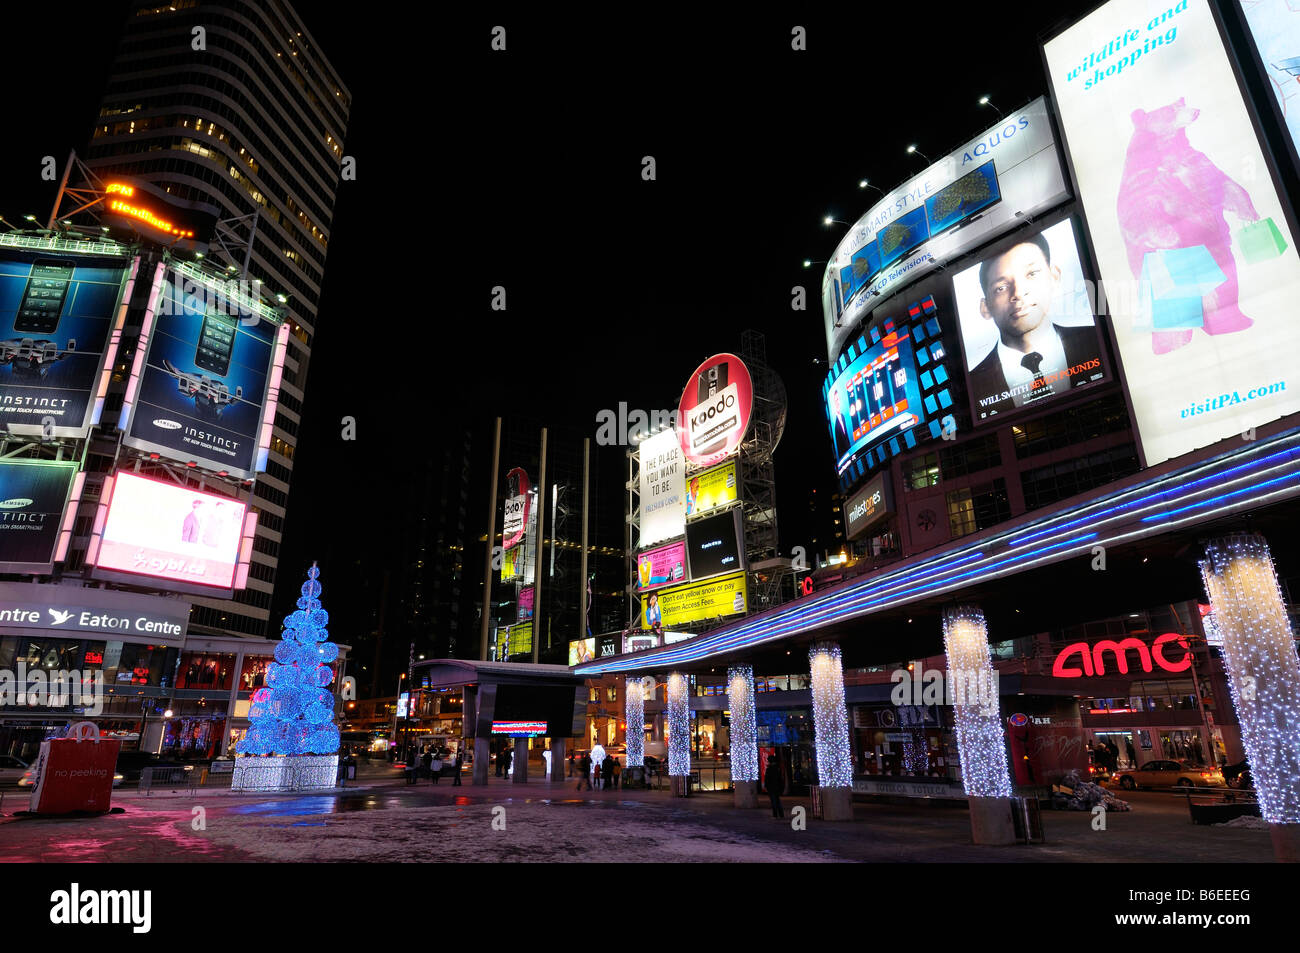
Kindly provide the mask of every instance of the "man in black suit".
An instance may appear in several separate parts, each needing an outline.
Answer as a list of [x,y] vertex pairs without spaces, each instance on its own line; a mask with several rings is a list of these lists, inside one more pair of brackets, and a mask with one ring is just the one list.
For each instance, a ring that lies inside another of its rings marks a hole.
[[842,455],[848,450],[850,440],[842,409],[842,397],[837,382],[832,387],[829,397],[832,422],[832,435],[834,452],[837,463]]
[[1051,265],[1050,246],[1041,232],[980,264],[979,277],[984,296],[979,304],[982,316],[996,324],[1000,337],[994,349],[970,372],[969,381],[979,418],[1030,404],[1069,390],[1072,385],[1087,382],[1092,375],[1081,372],[1100,370],[1099,344],[1094,326],[1071,327],[1054,324],[1049,314],[1061,277],[1060,267]]

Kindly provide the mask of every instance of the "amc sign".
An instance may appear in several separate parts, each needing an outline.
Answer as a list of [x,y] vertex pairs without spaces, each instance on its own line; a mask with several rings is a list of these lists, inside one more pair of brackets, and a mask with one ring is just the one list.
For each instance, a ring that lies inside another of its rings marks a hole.
[[[1128,674],[1128,651],[1137,651],[1143,672],[1153,672],[1153,663],[1166,672],[1176,674],[1187,671],[1192,665],[1191,650],[1184,636],[1178,633],[1167,633],[1156,637],[1149,648],[1144,642],[1132,636],[1119,641],[1103,640],[1090,647],[1084,642],[1073,643],[1062,650],[1054,661],[1052,675],[1059,678],[1072,678],[1086,676],[1102,676],[1106,674],[1105,655],[1109,651],[1112,655],[1115,669],[1121,674]],[[1164,650],[1170,642],[1176,642],[1184,651],[1182,657],[1173,662],[1165,657]],[[1069,665],[1073,659],[1077,665]]]

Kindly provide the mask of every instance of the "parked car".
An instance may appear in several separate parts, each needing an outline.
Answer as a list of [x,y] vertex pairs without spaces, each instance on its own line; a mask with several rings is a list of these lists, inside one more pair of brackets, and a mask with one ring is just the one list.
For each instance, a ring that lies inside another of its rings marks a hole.
[[1166,760],[1149,761],[1137,769],[1119,771],[1113,777],[1126,791],[1141,787],[1155,788],[1225,786],[1224,774],[1215,767],[1190,767],[1178,761]]
[[1221,770],[1226,783],[1229,787],[1247,789],[1253,788],[1253,775],[1247,761],[1244,760],[1235,764],[1226,766]]
[[6,755],[0,757],[0,785],[18,784],[30,767],[28,763],[16,757]]
[[115,770],[129,781],[138,781],[144,768],[151,767],[155,769],[155,776],[160,768],[182,768],[186,772],[194,771],[194,764],[179,761],[148,752],[137,751],[120,751]]

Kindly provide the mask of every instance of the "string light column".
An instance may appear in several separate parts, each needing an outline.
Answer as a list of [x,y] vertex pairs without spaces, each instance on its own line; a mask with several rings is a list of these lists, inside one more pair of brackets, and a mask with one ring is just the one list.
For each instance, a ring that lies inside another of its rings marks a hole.
[[628,677],[625,681],[625,722],[626,756],[624,768],[624,777],[625,781],[637,775],[644,779],[644,752],[645,690],[642,677]]
[[688,792],[688,783],[690,768],[689,684],[687,677],[674,671],[667,679],[668,748],[669,775],[673,793],[678,796],[686,796]]
[[1228,681],[1262,817],[1269,823],[1277,861],[1300,862],[1300,665],[1289,620],[1267,542],[1259,534],[1235,534],[1207,542],[1201,572],[1216,624],[1223,637],[1222,650],[1228,670]]
[[[969,802],[973,839],[976,844],[994,845],[1011,844],[1016,842],[1010,800],[1013,795],[1003,725],[996,698],[972,698],[970,692],[951,692],[963,786]],[[996,677],[992,663],[986,623],[980,608],[972,606],[955,606],[944,611],[943,624],[948,680],[955,685],[976,686],[996,686]]]
[[822,818],[829,821],[852,820],[852,757],[850,747],[841,650],[836,642],[819,642],[810,647],[809,654],[819,790],[822,806]]
[[758,757],[756,739],[756,716],[753,671],[751,666],[735,666],[729,668],[727,674],[728,695],[730,714],[730,767],[734,793],[734,803],[737,808],[751,808],[757,806]]

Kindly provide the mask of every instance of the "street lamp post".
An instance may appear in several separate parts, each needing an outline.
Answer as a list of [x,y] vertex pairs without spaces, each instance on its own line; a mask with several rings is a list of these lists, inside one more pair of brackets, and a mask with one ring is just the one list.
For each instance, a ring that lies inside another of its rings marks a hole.
[[907,154],[915,154],[920,155],[925,161],[930,162],[930,159],[914,145],[909,145],[907,148]]

